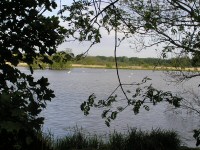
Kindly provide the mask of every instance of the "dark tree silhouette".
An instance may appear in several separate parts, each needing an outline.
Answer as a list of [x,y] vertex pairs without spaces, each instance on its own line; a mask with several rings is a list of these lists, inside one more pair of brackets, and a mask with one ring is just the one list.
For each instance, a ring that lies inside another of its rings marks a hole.
[[[63,42],[66,31],[67,30],[60,26],[58,18],[54,16],[47,17],[42,14],[47,11],[51,11],[57,7],[56,2],[49,0],[32,0],[28,1],[24,0],[1,0],[0,3],[0,56],[0,140],[0,149],[37,149],[35,141],[37,139],[36,132],[40,131],[44,118],[37,115],[46,107],[46,101],[50,101],[54,96],[53,91],[47,87],[49,84],[47,79],[43,77],[35,81],[32,74],[28,75],[20,71],[16,66],[21,62],[31,65],[36,58],[40,56],[42,62],[50,63],[48,56],[56,52],[57,46]],[[31,66],[30,68],[31,73],[33,73]]]

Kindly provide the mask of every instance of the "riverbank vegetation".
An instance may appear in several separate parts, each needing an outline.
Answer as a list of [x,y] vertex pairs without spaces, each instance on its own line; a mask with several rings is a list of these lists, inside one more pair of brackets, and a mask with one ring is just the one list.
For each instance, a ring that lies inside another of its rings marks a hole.
[[163,130],[157,129],[150,132],[145,132],[140,130],[134,129],[129,129],[127,133],[123,134],[115,131],[115,132],[108,135],[107,140],[103,139],[101,136],[88,134],[79,129],[75,128],[74,132],[73,132],[67,136],[59,139],[55,139],[54,140],[52,136],[44,136],[44,141],[48,146],[50,148],[53,150],[76,150],[80,149],[85,150],[94,150],[98,149],[101,150],[177,150],[188,149],[188,150],[191,148],[181,146],[181,142],[176,132],[172,131]]
[[[79,59],[76,58],[73,54],[73,53],[65,51],[61,51],[54,54],[48,58],[51,62],[50,64],[44,63],[42,62],[40,57],[37,58],[31,66],[35,69],[43,68],[47,68],[55,70],[62,70],[79,67],[92,68],[101,68],[114,69],[115,67],[115,58],[111,56],[110,57],[102,56],[87,56],[83,58]],[[125,56],[121,56],[123,57],[117,57],[118,67],[121,69],[125,69],[146,70],[154,70],[152,69],[161,70],[191,70],[195,71],[199,70],[200,65],[198,61],[194,61],[195,57],[192,58],[186,57],[166,59],[154,58],[145,58],[131,57],[129,58]]]
[[[131,57],[129,58],[125,56],[121,56],[123,57],[117,57],[117,60],[119,68],[124,69],[154,69],[163,70],[170,69],[168,70],[179,69],[183,69],[189,70],[189,69],[193,70],[197,69],[200,65],[196,62],[195,63],[194,58],[184,57],[178,57],[169,59],[153,58],[145,58]],[[111,56],[110,57],[102,56],[88,56],[83,59],[76,61],[72,62],[76,64],[87,65],[96,65],[103,66],[106,68],[115,68],[115,58]]]
[[[45,63],[42,61],[42,57],[38,56],[40,57],[35,58],[33,64],[31,64],[31,67],[34,69],[38,69],[47,68],[55,70],[63,70],[68,69],[72,67],[72,60],[74,56],[73,53],[72,53],[65,51],[59,51],[61,52],[56,52],[56,53],[50,56],[46,56],[49,61],[48,63]],[[24,65],[24,64],[21,66],[27,66],[26,64]],[[20,67],[20,64],[19,65]]]

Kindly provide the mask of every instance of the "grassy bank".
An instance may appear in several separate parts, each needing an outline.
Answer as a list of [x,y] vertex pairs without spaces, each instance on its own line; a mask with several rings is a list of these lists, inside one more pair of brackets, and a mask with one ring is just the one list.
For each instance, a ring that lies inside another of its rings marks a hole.
[[127,133],[123,134],[121,133],[115,132],[109,135],[106,141],[101,138],[101,137],[96,135],[84,134],[81,130],[77,130],[72,134],[63,138],[59,139],[53,139],[53,138],[49,136],[45,136],[44,141],[46,143],[50,146],[52,150],[97,150],[95,149],[104,150],[191,150],[198,149],[196,148],[181,147],[181,142],[176,132],[157,129],[158,130],[153,130],[150,132],[144,132],[140,130],[132,129],[130,129]]
[[[151,66],[119,66],[119,69],[123,69],[136,70],[155,70],[162,71],[160,70],[167,71],[173,71],[177,70],[190,71],[200,71],[200,68],[183,68],[171,67],[157,66],[159,67]],[[115,66],[98,65],[91,65],[75,64],[70,64],[72,65],[68,67],[71,68],[90,68],[105,69],[115,69]],[[27,67],[28,65],[24,63],[19,63],[18,67]]]
[[[119,69],[123,69],[138,70],[163,70],[167,71],[167,70],[171,71],[169,70],[173,71],[177,70],[190,71],[200,71],[200,68],[189,68],[189,67],[187,68],[173,67],[157,66],[158,67],[152,66],[119,66]],[[72,68],[96,68],[111,69],[115,69],[115,66],[98,65],[88,65],[76,64],[72,64]]]

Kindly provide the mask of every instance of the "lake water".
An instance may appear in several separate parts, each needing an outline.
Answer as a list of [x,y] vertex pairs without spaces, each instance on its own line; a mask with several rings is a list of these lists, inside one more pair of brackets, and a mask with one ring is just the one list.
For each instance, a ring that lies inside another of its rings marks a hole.
[[[65,71],[41,70],[36,70],[34,74],[35,77],[39,77],[43,76],[48,78],[51,84],[50,88],[54,90],[56,97],[52,101],[48,103],[47,108],[41,113],[45,118],[45,122],[43,128],[44,131],[51,131],[55,137],[63,137],[70,132],[66,129],[69,127],[75,127],[76,125],[85,129],[91,133],[95,133],[102,135],[116,130],[124,133],[130,127],[135,127],[142,130],[150,130],[158,128],[165,129],[175,130],[181,137],[183,144],[187,144],[189,146],[195,146],[195,141],[191,134],[193,134],[192,130],[198,127],[200,124],[198,116],[190,113],[169,111],[169,107],[167,103],[161,103],[155,106],[151,106],[149,111],[142,110],[138,115],[134,115],[133,111],[128,109],[118,115],[117,119],[111,123],[111,127],[107,127],[104,123],[104,121],[101,117],[101,110],[92,110],[88,116],[84,116],[83,112],[80,110],[80,106],[83,101],[87,100],[88,96],[95,92],[98,99],[106,99],[118,84],[116,73],[116,70],[108,69],[92,69],[79,68],[73,69],[69,72]],[[139,82],[146,76],[147,76],[153,79],[148,83],[153,83],[153,86],[162,90],[170,90],[174,92],[183,91],[183,88],[197,89],[198,85],[197,78],[183,84],[175,84],[170,82],[166,82],[167,76],[163,72],[159,71],[126,70],[120,70],[120,76],[123,83],[128,83]],[[118,93],[119,97],[123,97],[119,89]],[[127,87],[131,91],[136,87]]]

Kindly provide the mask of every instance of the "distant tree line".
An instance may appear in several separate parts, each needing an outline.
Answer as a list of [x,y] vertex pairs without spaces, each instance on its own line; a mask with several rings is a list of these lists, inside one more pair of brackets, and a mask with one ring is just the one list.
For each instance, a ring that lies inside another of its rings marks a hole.
[[[121,56],[123,57],[117,57],[117,59],[119,66],[142,66],[146,67],[151,66],[155,66],[174,67],[198,67],[200,66],[200,62],[196,61],[199,60],[195,57],[199,57],[198,56],[191,58],[187,57],[173,58],[169,59],[151,58],[145,58],[131,57],[129,58],[125,56]],[[101,56],[88,56],[83,59],[73,62],[76,63],[86,65],[106,65],[106,67],[111,67],[115,65],[114,57],[110,56],[111,57]]]
[[[107,56],[89,56],[79,59],[77,59],[71,51],[60,51],[58,52],[57,52],[51,56],[49,56],[50,61],[51,59],[51,64],[43,63],[42,62],[40,57],[37,58],[32,65],[33,68],[46,68],[59,70],[68,69],[72,67],[72,64],[93,65],[102,65],[107,67],[105,68],[114,68],[115,65],[115,61],[113,56],[105,57]],[[180,68],[189,67],[200,67],[200,62],[198,58],[200,56],[193,56],[192,58],[186,57],[178,57],[169,59],[151,58],[145,58],[131,57],[129,58],[125,56],[120,56],[122,57],[117,57],[118,65],[122,67],[133,66],[137,66],[148,67],[153,66],[174,67],[182,67]]]

